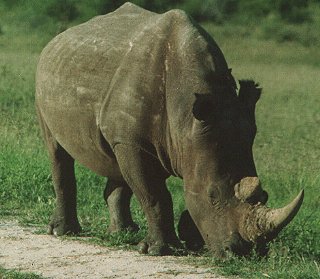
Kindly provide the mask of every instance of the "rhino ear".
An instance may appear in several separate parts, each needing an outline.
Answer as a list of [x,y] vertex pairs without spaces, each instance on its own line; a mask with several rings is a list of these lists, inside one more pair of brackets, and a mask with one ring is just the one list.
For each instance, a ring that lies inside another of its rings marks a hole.
[[256,83],[252,80],[239,80],[240,87],[239,92],[239,100],[244,103],[247,107],[253,110],[255,109],[256,102],[258,101],[261,95],[262,89],[259,85],[260,84]]
[[192,111],[195,118],[200,121],[205,121],[209,119],[212,114],[214,110],[214,103],[213,96],[212,96],[208,94],[201,94],[195,93],[196,100],[195,101],[193,105],[193,109]]

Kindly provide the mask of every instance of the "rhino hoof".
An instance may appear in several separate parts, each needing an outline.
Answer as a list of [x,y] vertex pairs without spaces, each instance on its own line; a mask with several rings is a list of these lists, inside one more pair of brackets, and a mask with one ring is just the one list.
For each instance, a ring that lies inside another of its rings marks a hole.
[[167,244],[156,244],[158,243],[153,244],[152,244],[144,241],[140,242],[138,246],[139,252],[140,253],[144,254],[148,254],[152,256],[159,256],[172,255],[173,253],[173,249]]
[[111,234],[125,231],[132,232],[138,232],[140,228],[139,227],[136,223],[132,223],[132,224],[125,226],[116,226],[110,225],[107,230],[107,232]]
[[52,221],[49,225],[48,232],[48,234],[56,236],[69,235],[79,234],[81,231],[81,227],[79,223],[77,222],[73,224],[64,224],[60,222],[56,222]]
[[177,254],[181,255],[185,253],[183,246],[180,241],[176,238],[172,238],[172,240],[168,242],[159,241],[151,240],[147,238],[146,238],[138,244],[138,249],[140,253],[144,254],[148,254],[154,256],[163,256]]

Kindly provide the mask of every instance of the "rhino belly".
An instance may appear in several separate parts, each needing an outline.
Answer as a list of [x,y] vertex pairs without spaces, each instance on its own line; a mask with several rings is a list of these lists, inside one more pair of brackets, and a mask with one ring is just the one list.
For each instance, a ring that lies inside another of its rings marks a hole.
[[118,179],[122,178],[119,168],[111,150],[100,132],[94,112],[90,110],[69,107],[65,108],[61,104],[55,106],[51,104],[47,106],[41,104],[41,113],[45,122],[53,136],[59,143],[75,160],[99,175],[111,177]]

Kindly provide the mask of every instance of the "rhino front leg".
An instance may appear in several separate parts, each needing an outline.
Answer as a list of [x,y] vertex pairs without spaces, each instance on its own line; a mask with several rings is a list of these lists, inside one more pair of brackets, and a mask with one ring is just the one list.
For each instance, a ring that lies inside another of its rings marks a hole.
[[111,233],[118,232],[123,230],[136,231],[139,229],[138,225],[134,223],[131,215],[130,206],[130,202],[132,195],[132,191],[128,185],[124,181],[120,182],[115,181],[111,179],[109,179],[106,186],[104,193],[104,197],[109,209],[110,220],[110,224],[108,230]]
[[115,154],[123,176],[137,198],[141,205],[146,217],[148,225],[148,233],[145,239],[139,245],[139,251],[142,253],[148,253],[152,255],[167,255],[172,253],[172,247],[180,247],[180,243],[176,235],[174,228],[173,208],[171,196],[166,187],[165,180],[166,176],[158,160],[144,151],[138,148],[121,144],[117,144],[115,148]]

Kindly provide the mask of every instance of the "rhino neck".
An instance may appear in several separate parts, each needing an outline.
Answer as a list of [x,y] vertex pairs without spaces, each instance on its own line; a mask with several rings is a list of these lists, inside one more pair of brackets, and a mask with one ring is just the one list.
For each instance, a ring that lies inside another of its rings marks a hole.
[[165,56],[165,73],[163,79],[165,82],[165,90],[167,121],[167,132],[166,147],[174,174],[183,178],[186,174],[186,162],[193,160],[190,150],[193,129],[194,119],[192,112],[192,108],[195,100],[195,93],[209,94],[212,93],[212,81],[207,77],[214,73],[223,73],[228,72],[228,66],[221,51],[212,38],[199,26],[183,12],[176,10],[168,13],[174,23],[170,25],[171,34],[167,37],[166,53]]

